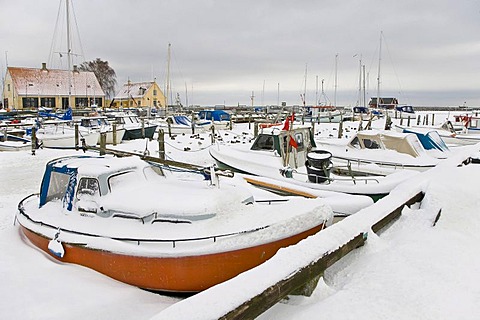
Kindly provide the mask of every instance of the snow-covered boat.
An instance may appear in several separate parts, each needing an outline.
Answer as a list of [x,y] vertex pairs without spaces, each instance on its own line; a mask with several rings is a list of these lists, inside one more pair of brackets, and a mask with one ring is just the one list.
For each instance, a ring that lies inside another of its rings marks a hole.
[[157,130],[162,129],[166,133],[170,132],[173,134],[183,134],[204,133],[210,130],[212,125],[212,121],[206,120],[197,121],[193,124],[191,120],[185,115],[173,115],[175,116],[170,116],[163,119],[155,120],[153,121],[158,125]]
[[233,126],[231,119],[231,115],[227,112],[223,110],[202,110],[198,112],[198,120],[201,121],[211,121],[215,127],[215,129],[221,129],[219,130],[229,129],[232,124]]
[[[435,148],[426,149],[415,133],[404,133],[386,130],[365,130],[363,131],[358,131],[354,137],[349,140],[341,139],[328,139],[317,141],[319,148],[329,151],[332,155],[332,161],[338,167],[353,171],[362,172],[369,174],[386,175],[398,171],[405,172],[405,169],[420,171],[424,171],[434,167],[443,159],[448,157],[448,150],[443,151]],[[428,136],[425,135],[424,140],[430,139],[430,144],[443,143],[437,134],[436,136],[440,141],[432,141],[432,135]]]
[[[106,144],[113,144],[115,140],[115,144],[120,144],[123,139],[125,132],[125,128],[115,128],[115,135],[114,132],[113,127],[109,122],[106,116],[90,116],[86,117],[82,117],[80,120],[80,124],[82,127],[89,128],[93,130],[98,130],[101,134],[105,132],[106,138]],[[100,139],[100,135],[98,139],[98,144],[101,144]]]
[[364,173],[360,176],[356,174],[344,175],[336,175],[337,168],[331,166],[331,154],[318,149],[313,138],[312,128],[308,126],[296,126],[294,129],[279,126],[262,129],[252,145],[244,144],[227,144],[218,142],[210,148],[210,154],[221,168],[229,168],[236,171],[253,175],[265,177],[317,190],[333,191],[359,195],[367,195],[376,200],[388,194],[395,186],[415,173],[407,170],[397,173],[384,176],[369,176]]
[[211,180],[180,177],[134,157],[126,158],[74,156],[56,159],[47,163],[39,194],[28,196],[19,203],[16,219],[22,232],[31,243],[59,261],[83,265],[122,282],[149,290],[177,292],[198,292],[231,278],[262,263],[274,255],[279,249],[294,244],[322,229],[332,221],[332,209],[319,199],[307,199],[299,197],[268,199],[263,196],[260,202],[253,197],[247,183],[240,178],[223,178],[213,175]]
[[0,151],[14,151],[31,150],[32,146],[31,144],[31,140],[26,138],[21,137],[11,134],[3,132],[0,132]]
[[118,129],[125,129],[125,133],[122,140],[129,140],[146,138],[153,139],[157,125],[151,123],[145,120],[140,120],[137,115],[128,113],[118,112],[120,113],[107,113],[107,117],[116,123]]
[[[64,149],[71,149],[76,147],[76,130],[71,121],[57,120],[45,120],[36,131],[36,137],[40,142],[41,146],[45,148]],[[96,130],[92,130],[78,126],[78,143],[80,147],[82,144],[82,138],[87,146],[95,146],[99,138],[100,132]]]

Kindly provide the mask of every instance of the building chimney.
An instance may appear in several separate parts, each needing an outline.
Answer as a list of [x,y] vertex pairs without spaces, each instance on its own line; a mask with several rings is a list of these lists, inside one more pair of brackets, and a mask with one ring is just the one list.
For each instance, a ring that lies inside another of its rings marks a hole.
[[73,68],[73,72],[78,73],[79,73],[79,71],[77,65],[74,65]]
[[40,70],[44,71],[48,71],[46,65],[46,64],[44,61],[42,64],[42,69]]

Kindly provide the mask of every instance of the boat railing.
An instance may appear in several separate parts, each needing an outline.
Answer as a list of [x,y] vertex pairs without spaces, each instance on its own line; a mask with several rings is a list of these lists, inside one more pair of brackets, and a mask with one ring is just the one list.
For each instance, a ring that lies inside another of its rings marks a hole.
[[341,181],[352,182],[354,185],[358,182],[364,182],[366,185],[370,182],[380,183],[378,179],[376,178],[367,177],[363,178],[363,177],[350,176],[343,178],[335,177],[335,178],[309,173],[311,174],[306,174],[308,177],[310,182],[311,181],[310,177],[318,182],[315,182],[320,184],[323,183],[329,184],[335,181]]
[[[225,238],[238,235],[256,232],[271,227],[267,225],[251,229],[234,232],[215,235],[200,237],[173,239],[163,239],[141,238],[117,237],[112,237],[84,232],[63,228],[39,221],[34,219],[27,214],[24,207],[24,202],[33,197],[38,197],[39,193],[35,193],[28,196],[21,200],[18,205],[18,212],[24,217],[31,222],[54,230],[59,234],[64,233],[88,237],[102,238],[125,242],[133,242],[139,245],[143,243],[171,243],[175,249],[177,243],[188,242],[211,240],[214,242],[221,238]],[[17,216],[15,216],[15,221],[19,220]],[[160,220],[155,222],[161,222]]]

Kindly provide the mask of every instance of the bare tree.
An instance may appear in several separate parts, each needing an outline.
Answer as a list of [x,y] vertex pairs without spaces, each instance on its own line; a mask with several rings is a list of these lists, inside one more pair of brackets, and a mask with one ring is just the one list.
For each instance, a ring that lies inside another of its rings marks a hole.
[[107,98],[110,99],[114,97],[115,93],[115,87],[117,83],[116,78],[116,74],[114,70],[110,67],[108,61],[104,61],[99,58],[95,59],[95,60],[82,63],[79,67],[79,70],[84,71],[90,71],[94,73],[98,80],[100,85],[104,92]]

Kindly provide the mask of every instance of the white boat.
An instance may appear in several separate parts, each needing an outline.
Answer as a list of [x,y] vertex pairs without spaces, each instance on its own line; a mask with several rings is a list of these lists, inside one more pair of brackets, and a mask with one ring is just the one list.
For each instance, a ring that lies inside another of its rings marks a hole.
[[264,193],[258,202],[248,185],[241,179],[213,176],[211,181],[193,178],[177,177],[136,157],[124,158],[76,156],[56,159],[47,163],[39,194],[31,195],[20,202],[16,219],[23,235],[28,238],[30,243],[44,251],[59,262],[79,264],[95,270],[118,281],[149,290],[175,292],[198,292],[231,278],[266,261],[281,248],[294,244],[307,237],[320,231],[332,222],[332,209],[320,199],[290,198],[267,198]]
[[358,195],[367,195],[376,200],[388,194],[397,185],[417,172],[406,170],[385,176],[369,176],[362,173],[363,177],[357,175],[351,176],[339,175],[335,173],[336,167],[330,167],[331,155],[320,150],[313,150],[316,146],[309,126],[298,126],[294,129],[284,130],[280,126],[262,129],[251,146],[246,144],[227,144],[219,142],[210,147],[210,154],[221,168],[229,168],[236,171],[252,175],[271,178],[283,182],[318,190],[341,192]]
[[448,151],[434,150],[426,150],[415,133],[402,133],[393,131],[381,130],[365,130],[363,131],[358,131],[354,137],[350,140],[340,139],[329,139],[317,140],[318,148],[329,151],[332,155],[332,161],[336,166],[345,170],[384,175],[400,170],[408,169],[418,171],[424,171],[434,167],[444,159],[448,157]]
[[191,120],[185,115],[175,115],[164,118],[156,119],[153,121],[157,126],[157,130],[162,129],[165,133],[169,132],[173,134],[191,134],[204,133],[210,130],[212,125],[212,121],[206,120],[201,121],[197,121],[193,124]]
[[[106,144],[120,144],[125,134],[125,128],[115,128],[115,135],[114,132],[113,127],[108,121],[106,116],[89,116],[87,117],[82,117],[80,120],[80,125],[85,128],[88,128],[92,130],[97,130],[101,133],[105,133],[106,137]],[[98,144],[100,144],[101,135],[100,135],[98,139]]]
[[157,125],[153,124],[146,120],[142,120],[136,115],[131,113],[116,112],[112,113],[107,113],[108,119],[116,123],[118,129],[124,129],[125,133],[122,140],[126,140],[141,139],[146,138],[153,139]]
[[7,133],[3,132],[0,131],[0,151],[14,151],[31,150],[32,148],[31,140],[26,138],[21,137]]
[[233,125],[231,118],[231,115],[227,112],[223,110],[203,110],[198,112],[198,120],[201,121],[211,121],[212,123],[215,127],[215,129],[222,130],[226,130],[232,128],[229,126]]
[[[71,149],[76,147],[76,130],[71,121],[60,121],[45,121],[36,131],[36,137],[39,141],[40,145],[45,148],[64,149]],[[82,147],[83,141],[88,146],[95,146],[100,136],[100,132],[96,130],[89,130],[78,126],[78,147]]]

